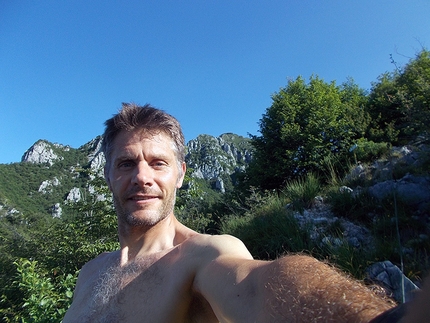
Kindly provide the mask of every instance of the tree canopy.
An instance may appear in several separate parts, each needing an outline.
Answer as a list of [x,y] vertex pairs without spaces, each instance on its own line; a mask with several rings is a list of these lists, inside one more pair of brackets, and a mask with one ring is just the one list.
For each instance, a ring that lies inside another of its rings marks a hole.
[[298,77],[272,96],[272,105],[268,108],[260,121],[260,130],[261,136],[252,136],[253,144],[256,150],[253,163],[251,163],[248,174],[250,182],[267,189],[280,188],[285,182],[309,172],[319,172],[323,170],[325,160],[334,156],[341,157],[348,153],[355,141],[363,136],[368,124],[368,117],[364,110],[366,95],[351,79],[338,87],[334,82],[328,83],[318,77],[311,77],[307,84],[302,77]]
[[396,67],[394,72],[381,74],[368,94],[350,79],[339,86],[334,82],[327,83],[317,76],[312,76],[307,83],[301,76],[291,81],[272,96],[272,103],[259,121],[261,136],[251,136],[255,152],[254,159],[247,172],[246,181],[250,185],[266,189],[280,189],[289,181],[310,172],[319,173],[323,171],[328,160],[335,161],[339,165],[353,159],[352,149],[359,146],[362,157],[376,157],[386,146],[404,144],[419,138],[427,140],[429,136],[430,114],[430,51],[422,50],[402,68]]
[[395,144],[404,144],[414,139],[418,136],[429,137],[430,113],[430,52],[426,50],[422,50],[412,59],[402,68],[396,68],[394,72],[382,74],[372,87],[367,106],[372,121],[368,130],[368,138],[374,141],[386,141]]

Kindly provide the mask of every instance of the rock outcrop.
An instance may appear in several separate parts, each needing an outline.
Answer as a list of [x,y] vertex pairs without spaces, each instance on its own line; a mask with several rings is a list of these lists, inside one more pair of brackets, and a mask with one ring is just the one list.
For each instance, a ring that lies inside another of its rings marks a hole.
[[53,187],[61,185],[61,183],[57,177],[55,177],[51,180],[46,180],[41,183],[39,187],[38,191],[44,194],[46,194],[52,192]]
[[75,203],[81,201],[82,197],[80,188],[74,187],[69,192],[66,198],[66,201],[69,202],[73,202]]
[[81,147],[81,149],[83,148],[88,149],[88,160],[90,167],[92,171],[93,172],[99,176],[103,176],[103,168],[105,164],[105,157],[103,152],[101,151],[102,141],[103,140],[101,136],[99,136],[89,142],[85,145]]
[[[374,184],[368,188],[369,194],[378,200],[381,201],[387,198],[392,198],[394,195],[405,204],[416,209],[423,211],[430,209],[430,176],[419,176],[407,173],[400,178],[394,179],[393,176],[396,168],[400,165],[405,168],[412,167],[416,167],[423,161],[419,157],[419,153],[405,146],[403,147],[394,147],[391,152],[389,159],[377,160],[371,165],[366,167],[360,164],[355,167],[348,176],[348,179],[372,177]],[[354,189],[354,193],[357,193],[357,189]]]
[[[54,152],[53,148],[55,145],[43,140],[39,140],[25,152],[22,158],[21,162],[40,163],[46,163],[52,166],[56,160],[60,160],[63,158],[55,153]],[[69,148],[59,145],[56,146],[59,148],[63,148],[67,150]]]
[[230,176],[236,172],[243,171],[252,158],[252,146],[249,139],[234,134],[228,133],[217,137],[206,135],[201,135],[194,139],[189,141],[187,145],[187,151],[186,160],[188,167],[193,169],[192,177],[214,181],[215,188],[222,192],[224,191],[224,175]]
[[[312,207],[301,212],[295,212],[294,216],[301,228],[310,232],[310,239],[322,247],[337,247],[345,243],[346,243],[352,248],[361,249],[365,250],[373,247],[373,238],[369,230],[362,226],[357,225],[346,219],[334,216],[329,205],[324,203],[323,198],[319,196],[315,198],[315,202]],[[333,231],[333,227],[337,228],[335,236],[331,231]]]
[[383,200],[384,198],[391,197],[395,194],[402,202],[419,209],[425,209],[429,208],[430,202],[430,177],[420,177],[409,174],[407,174],[399,180],[389,180],[377,183],[369,188],[369,193],[379,200]]
[[373,264],[366,269],[367,276],[366,279],[383,287],[384,287],[390,297],[394,298],[397,302],[402,303],[411,301],[413,298],[415,293],[419,288],[409,279],[404,275],[400,269],[389,261],[385,261],[379,262]]

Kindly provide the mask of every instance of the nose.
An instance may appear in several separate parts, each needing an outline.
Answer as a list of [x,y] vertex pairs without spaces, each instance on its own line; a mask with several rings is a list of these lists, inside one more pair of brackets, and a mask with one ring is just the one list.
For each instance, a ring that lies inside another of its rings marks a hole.
[[132,184],[137,185],[141,187],[148,186],[152,186],[153,184],[153,171],[151,167],[145,162],[140,162],[136,165],[132,179]]

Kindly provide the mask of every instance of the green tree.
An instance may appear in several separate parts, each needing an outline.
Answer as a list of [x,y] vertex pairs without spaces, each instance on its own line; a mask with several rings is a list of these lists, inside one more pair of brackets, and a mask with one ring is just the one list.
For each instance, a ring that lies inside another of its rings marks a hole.
[[367,135],[368,138],[376,142],[396,142],[400,131],[398,125],[403,118],[403,115],[400,111],[400,103],[397,98],[397,92],[395,80],[395,73],[385,73],[378,77],[378,82],[374,83],[371,90],[367,106],[367,110],[371,116],[371,120]]
[[366,94],[351,80],[338,87],[335,82],[327,83],[317,77],[311,77],[307,84],[302,77],[298,77],[272,96],[272,104],[260,120],[260,130],[261,136],[252,136],[252,143],[255,148],[254,158],[247,172],[247,179],[251,185],[259,186],[265,189],[279,189],[288,181],[299,177],[310,171],[318,173],[324,170],[324,159],[334,156],[345,158],[349,154],[349,150],[356,140],[364,135],[368,124],[368,116],[364,109]]
[[420,135],[428,139],[429,135],[430,115],[430,52],[426,50],[422,50],[402,68],[397,68],[393,73],[384,73],[379,77],[377,82],[373,84],[369,97],[367,109],[371,117],[372,121],[367,134],[368,138],[374,141],[379,142],[383,141],[395,144],[404,144],[414,139]]
[[56,275],[50,275],[38,266],[37,261],[32,261],[25,259],[18,259],[15,263],[18,273],[17,278],[14,282],[23,293],[22,306],[22,310],[13,318],[12,322],[26,322],[55,323],[61,321],[72,301],[73,291],[76,281],[76,275],[69,274],[60,276]]
[[402,103],[401,108],[401,112],[405,115],[407,124],[404,130],[405,136],[414,138],[415,136],[422,135],[427,138],[429,137],[430,121],[430,51],[423,50],[416,55],[415,59],[411,60],[405,67],[399,76],[397,81],[399,89],[398,97]]

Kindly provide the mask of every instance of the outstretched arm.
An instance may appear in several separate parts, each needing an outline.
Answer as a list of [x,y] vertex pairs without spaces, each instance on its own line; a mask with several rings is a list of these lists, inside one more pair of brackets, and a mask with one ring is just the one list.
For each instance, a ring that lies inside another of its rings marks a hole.
[[[347,277],[330,266],[308,256],[294,255],[287,256],[271,262],[242,259],[221,251],[220,255],[206,265],[197,273],[194,286],[209,302],[218,318],[222,322],[368,322],[376,316],[394,305],[378,297],[366,287],[360,283]],[[234,250],[241,250],[240,243],[233,240],[232,245],[239,244]]]
[[391,305],[388,301],[377,296],[365,286],[359,282],[348,277],[332,267],[313,258],[307,256],[293,255],[279,259],[269,264],[267,272],[263,275],[265,283],[266,307],[270,314],[265,322],[283,322],[287,321],[302,322],[367,322],[386,310],[394,306],[394,302]]

